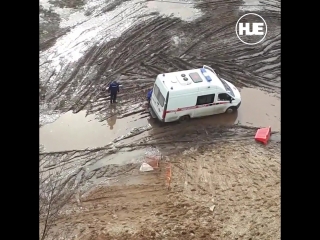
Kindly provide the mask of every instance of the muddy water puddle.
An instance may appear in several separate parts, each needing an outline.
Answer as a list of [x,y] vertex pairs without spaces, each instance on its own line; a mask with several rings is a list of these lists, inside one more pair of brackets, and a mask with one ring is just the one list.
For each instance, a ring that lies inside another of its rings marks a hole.
[[256,89],[248,88],[242,88],[244,89],[239,89],[241,93],[242,101],[241,105],[238,111],[238,116],[237,120],[240,125],[244,125],[256,127],[266,127],[271,126],[273,131],[280,131],[281,120],[280,117],[280,100],[276,97],[270,95],[262,91]]
[[90,165],[86,169],[87,172],[106,172],[102,178],[99,174],[95,173],[93,177],[92,176],[88,182],[88,185],[96,186],[99,185],[124,185],[122,184],[128,185],[143,184],[148,175],[153,175],[158,171],[146,172],[140,172],[139,170],[141,163],[145,162],[150,163],[157,159],[159,161],[161,158],[160,152],[155,148],[149,147],[144,149],[130,150],[123,149],[118,152],[101,159]]
[[58,151],[73,150],[99,147],[103,147],[118,137],[125,134],[133,128],[138,128],[147,125],[147,120],[141,120],[139,115],[130,116],[120,119],[117,118],[117,116],[113,116],[105,122],[100,122],[96,120],[94,115],[90,115],[86,116],[86,111],[82,111],[74,115],[71,111],[64,114],[54,122],[46,125],[40,128],[40,142],[44,147],[44,152]]
[[159,14],[167,17],[174,16],[172,17],[177,17],[185,21],[192,21],[201,16],[202,15],[201,11],[195,8],[192,2],[193,1],[182,1],[177,0],[173,1],[150,1],[146,4],[151,11],[155,11],[160,13]]
[[263,5],[258,1],[260,0],[243,0],[244,4],[241,6],[239,8],[240,11],[259,11],[263,10]]
[[90,171],[98,169],[104,166],[113,164],[120,165],[132,163],[139,163],[144,162],[147,151],[146,149],[138,149],[140,150],[126,151],[124,150],[108,156],[99,160],[95,163],[89,166],[88,169]]

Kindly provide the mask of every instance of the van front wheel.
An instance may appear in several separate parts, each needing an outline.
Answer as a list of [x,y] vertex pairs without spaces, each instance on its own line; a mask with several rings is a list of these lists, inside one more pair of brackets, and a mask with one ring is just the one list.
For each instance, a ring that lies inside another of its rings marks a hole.
[[179,119],[179,122],[187,122],[190,118],[190,116],[188,115],[183,115],[185,116],[181,116]]
[[229,107],[226,111],[226,113],[230,114],[235,112],[237,110],[236,107]]

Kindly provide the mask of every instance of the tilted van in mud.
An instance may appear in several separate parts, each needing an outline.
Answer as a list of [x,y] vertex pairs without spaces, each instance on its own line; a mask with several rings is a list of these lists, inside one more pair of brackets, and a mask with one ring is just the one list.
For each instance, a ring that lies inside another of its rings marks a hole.
[[212,68],[204,65],[202,68],[159,74],[156,79],[151,98],[149,111],[153,118],[157,118],[162,122],[185,121],[191,118],[195,118],[223,113],[231,113],[235,111],[240,107],[241,101],[240,93],[234,85],[218,76]]

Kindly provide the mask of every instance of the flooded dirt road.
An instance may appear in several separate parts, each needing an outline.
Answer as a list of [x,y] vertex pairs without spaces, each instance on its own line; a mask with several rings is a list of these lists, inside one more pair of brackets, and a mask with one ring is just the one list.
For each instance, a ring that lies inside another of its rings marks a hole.
[[[257,176],[268,177],[271,182],[277,182],[280,175],[280,82],[280,1],[236,0],[219,1],[191,0],[157,1],[131,0],[40,0],[40,67],[39,97],[40,119],[40,189],[52,186],[50,178],[55,176],[70,193],[75,200],[80,212],[87,208],[92,209],[84,214],[93,221],[96,212],[91,210],[102,206],[100,200],[90,200],[90,206],[79,204],[88,196],[92,199],[101,195],[85,195],[97,185],[110,187],[100,191],[123,191],[127,201],[136,201],[136,195],[146,199],[158,198],[154,203],[144,203],[153,208],[160,205],[167,210],[163,204],[173,204],[175,198],[194,204],[190,194],[181,190],[187,177],[198,178],[197,172],[180,172],[183,161],[186,168],[197,168],[197,164],[192,162],[194,158],[211,173],[200,177],[204,179],[212,173],[214,177],[203,181],[239,191],[253,181],[264,189],[263,180],[257,180]],[[150,118],[145,111],[145,95],[153,85],[156,75],[160,73],[200,67],[205,64],[212,67],[224,78],[241,90],[242,102],[239,112],[229,115],[224,114],[193,120],[186,124],[171,123],[164,125]],[[149,235],[162,240],[165,234],[173,234],[175,228],[170,225],[167,233],[154,232],[137,222],[131,229],[113,227],[121,223],[113,217],[99,220],[107,222],[113,237],[106,238],[109,230],[101,230],[78,224],[76,218],[61,213],[57,221],[80,229],[80,233],[72,233],[75,239],[87,239],[91,237],[105,239],[126,239],[124,233],[130,239],[142,239],[138,234],[151,239]],[[244,13],[253,12],[260,14],[268,24],[268,34],[262,43],[252,46],[243,44],[236,36],[235,27],[237,21]],[[215,223],[222,227],[212,235],[216,239],[234,239],[238,236],[234,230],[238,218],[228,215],[230,219],[215,217],[204,228],[203,224],[184,234],[182,228],[188,226],[186,221],[178,232],[186,239],[211,239],[208,234],[202,237],[200,232]],[[177,174],[175,185],[167,198],[163,173],[159,172],[143,175],[138,170],[141,163],[155,157],[166,163],[171,162]],[[275,235],[255,235],[260,239],[278,239],[278,214],[272,215],[275,222],[266,225],[261,219],[245,226],[243,235],[238,231],[240,239],[249,239],[252,229],[263,223],[265,231]],[[237,149],[241,164],[229,170],[236,177],[231,179],[222,174],[223,163],[215,165],[216,160],[233,156],[232,149]],[[271,126],[273,133],[270,145],[264,147],[256,144],[253,139],[257,128]],[[111,106],[106,88],[113,79],[122,84],[116,105]],[[136,204],[131,210],[137,217],[121,210],[122,216],[131,219],[145,216]],[[108,201],[106,214],[119,201],[128,207],[119,195],[111,197]],[[200,184],[200,188],[206,189],[208,195],[216,195],[223,199],[225,191],[214,190]],[[262,192],[257,192],[264,210],[272,203],[265,200]],[[161,216],[180,221],[173,211],[169,214]],[[273,170],[263,175],[263,169],[268,168],[271,157]],[[240,165],[248,170],[248,179],[237,173],[243,171]],[[279,185],[275,184],[270,190],[276,198]],[[232,202],[228,201],[224,210],[233,212]],[[63,234],[53,228],[47,238],[55,238],[53,234]],[[204,155],[211,161],[206,163],[200,163]],[[198,209],[191,209],[198,214],[203,213],[199,204]],[[60,205],[69,211],[75,206]],[[274,198],[273,206],[279,207],[278,199]],[[239,193],[245,207],[246,198]],[[58,199],[63,199],[61,189]],[[159,225],[153,217],[152,224]],[[237,185],[240,180],[241,187],[237,190]],[[253,163],[245,163],[243,159]],[[245,142],[248,147],[242,147]]]
[[[141,112],[123,117],[118,115],[118,110],[121,106],[114,105],[111,107],[112,115],[105,121],[101,121],[97,120],[95,115],[86,115],[86,111],[81,111],[75,115],[70,111],[62,115],[53,123],[43,126],[40,130],[40,142],[43,146],[45,152],[51,152],[73,150],[79,150],[89,148],[103,147],[108,144],[125,137],[127,142],[132,141],[150,136],[154,136],[155,132],[159,133],[173,131],[181,125],[177,123],[169,123],[164,125],[157,121],[152,119],[144,110],[144,105],[140,106]],[[248,88],[241,89],[242,99],[242,104],[238,112],[234,114],[223,114],[191,120],[192,127],[198,126],[205,127],[232,126],[237,125],[257,127],[266,127],[271,126],[272,130],[276,131],[280,131],[280,103],[279,99],[259,90]],[[180,131],[185,131],[185,128]]]

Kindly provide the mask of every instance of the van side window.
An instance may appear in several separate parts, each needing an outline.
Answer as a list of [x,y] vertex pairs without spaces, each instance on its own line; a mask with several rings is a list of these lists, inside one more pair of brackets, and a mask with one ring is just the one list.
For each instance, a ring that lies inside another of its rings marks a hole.
[[218,101],[230,101],[231,97],[227,94],[225,93],[221,93],[219,94],[218,95]]
[[211,95],[206,95],[198,96],[196,105],[200,105],[204,104],[213,103],[215,96],[215,94],[209,94]]
[[161,106],[162,107],[163,107],[165,102],[165,99],[159,90],[159,95],[158,93],[157,98]]

